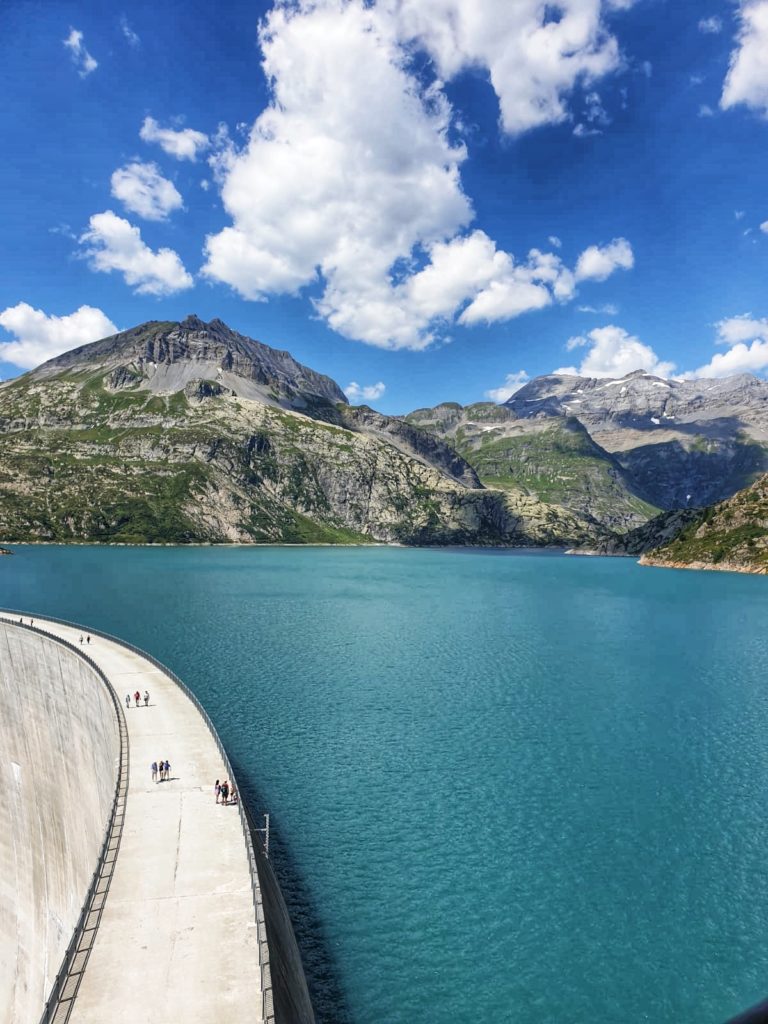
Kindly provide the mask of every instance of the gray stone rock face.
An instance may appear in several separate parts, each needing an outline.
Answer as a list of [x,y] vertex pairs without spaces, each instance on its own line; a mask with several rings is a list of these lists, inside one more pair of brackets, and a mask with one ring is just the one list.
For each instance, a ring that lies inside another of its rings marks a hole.
[[[603,539],[607,532],[594,519],[540,500],[521,489],[484,488],[472,466],[445,440],[399,418],[382,415],[366,407],[350,408],[335,382],[298,363],[292,357],[232,332],[220,322],[189,318],[181,323],[150,323],[70,352],[0,387],[0,539],[174,543],[194,541],[324,543],[384,541],[416,544],[585,545]],[[506,421],[513,415],[504,410],[493,413]]]
[[730,496],[768,469],[768,383],[748,374],[723,379],[665,380],[640,370],[618,379],[599,379],[560,375],[543,376],[529,382],[505,404],[519,419],[531,421],[569,416],[577,418],[601,447],[613,455],[626,472],[634,490],[661,509],[700,507]]
[[638,488],[617,459],[594,441],[577,417],[556,413],[539,414],[529,418],[520,417],[509,406],[479,403],[464,408],[454,403],[447,403],[431,409],[419,409],[407,417],[408,422],[447,440],[473,468],[486,486],[521,490],[543,501],[561,506],[584,520],[593,522],[609,530],[627,530],[644,522],[658,510],[648,502],[642,489]]
[[192,314],[181,323],[151,322],[102,340],[82,346],[46,362],[32,374],[41,380],[66,370],[99,366],[112,369],[111,381],[114,389],[133,385],[158,394],[170,394],[181,390],[194,380],[212,380],[242,397],[261,400],[271,404],[302,408],[317,400],[333,403],[347,403],[344,393],[332,379],[297,362],[288,352],[277,350],[234,331],[217,318],[207,324]]
[[184,393],[186,397],[195,400],[200,401],[225,395],[232,395],[233,392],[216,381],[204,380],[191,380],[184,386]]
[[339,422],[347,428],[378,436],[393,443],[401,450],[415,456],[427,464],[434,466],[466,487],[479,489],[483,486],[474,468],[449,445],[432,434],[415,426],[400,418],[385,416],[366,406],[356,407],[343,407],[339,412]]
[[747,422],[768,439],[768,383],[746,374],[720,380],[708,379],[679,381],[662,379],[640,370],[618,379],[586,378],[562,375],[542,376],[531,381],[510,398],[505,405],[523,419],[544,415],[575,415],[591,432],[630,429],[653,433],[660,427],[674,428],[692,423],[712,436],[732,436],[735,420]]

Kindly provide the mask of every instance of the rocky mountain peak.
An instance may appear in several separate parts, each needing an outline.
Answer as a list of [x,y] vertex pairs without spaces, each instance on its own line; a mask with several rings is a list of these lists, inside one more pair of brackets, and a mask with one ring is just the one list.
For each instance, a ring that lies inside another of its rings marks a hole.
[[32,373],[39,378],[48,378],[63,372],[87,369],[104,370],[113,388],[135,387],[163,395],[183,391],[193,381],[211,381],[235,395],[300,409],[319,400],[332,403],[347,403],[343,391],[332,379],[299,363],[288,352],[275,349],[233,330],[218,318],[207,323],[192,313],[181,322],[151,321],[113,336],[76,348],[47,362]]
[[[209,326],[194,313],[189,315],[179,324],[179,328],[185,330],[202,330]],[[223,323],[217,320],[211,322],[211,326]]]
[[667,380],[642,370],[636,370],[620,378],[591,378],[566,375],[546,375],[530,381],[507,401],[506,405],[522,418],[539,418],[547,416],[575,416],[591,430],[611,429],[616,426],[645,431],[664,426],[669,428],[689,423],[718,423],[728,418],[733,433],[733,421],[745,415],[751,422],[768,425],[768,383],[748,374],[722,379]]

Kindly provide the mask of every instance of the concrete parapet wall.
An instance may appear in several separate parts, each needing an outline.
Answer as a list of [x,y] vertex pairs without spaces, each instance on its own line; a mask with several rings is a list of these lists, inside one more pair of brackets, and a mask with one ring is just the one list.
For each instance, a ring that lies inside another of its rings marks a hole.
[[0,1024],[34,1024],[39,1018],[74,929],[98,858],[115,792],[119,754],[119,730],[111,698],[98,674],[75,652],[48,638],[0,621]]

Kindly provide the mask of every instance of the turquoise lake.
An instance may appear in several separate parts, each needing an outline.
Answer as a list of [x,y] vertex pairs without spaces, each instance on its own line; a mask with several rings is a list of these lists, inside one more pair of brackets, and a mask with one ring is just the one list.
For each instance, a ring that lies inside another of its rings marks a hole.
[[145,648],[177,671],[204,702],[239,770],[243,790],[272,815],[275,860],[300,940],[319,1019],[327,1024],[513,1024],[718,1023],[768,995],[768,581],[759,577],[640,568],[629,560],[496,552],[390,549],[17,547],[15,556],[0,559],[0,605],[62,617],[112,632]]

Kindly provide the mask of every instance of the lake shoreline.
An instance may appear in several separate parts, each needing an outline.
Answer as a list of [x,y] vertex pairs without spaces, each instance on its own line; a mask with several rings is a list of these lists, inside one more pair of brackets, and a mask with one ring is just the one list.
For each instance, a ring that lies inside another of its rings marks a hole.
[[716,564],[700,562],[687,563],[661,561],[622,552],[609,553],[586,549],[573,549],[562,546],[540,547],[532,546],[468,545],[408,545],[396,542],[346,543],[312,542],[303,543],[273,542],[260,543],[212,542],[191,542],[180,544],[157,542],[138,543],[86,541],[38,541],[10,542],[5,541],[2,545],[11,544],[11,548],[0,546],[0,556],[14,554],[13,548],[30,547],[50,547],[184,549],[208,548],[239,549],[266,549],[283,548],[293,550],[311,548],[338,549],[350,549],[391,548],[398,549],[510,553],[555,555],[560,554],[577,557],[634,559],[640,566],[657,568],[738,573],[744,575],[768,575],[768,568],[742,566],[729,563]]

